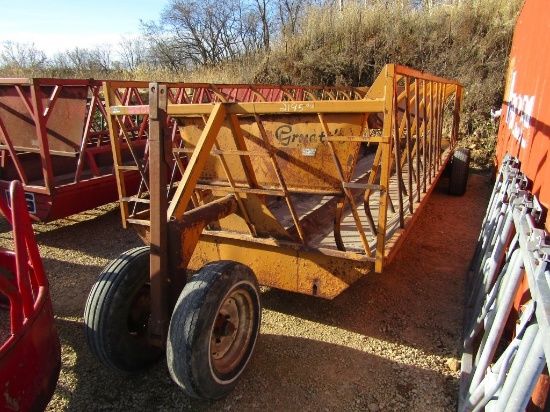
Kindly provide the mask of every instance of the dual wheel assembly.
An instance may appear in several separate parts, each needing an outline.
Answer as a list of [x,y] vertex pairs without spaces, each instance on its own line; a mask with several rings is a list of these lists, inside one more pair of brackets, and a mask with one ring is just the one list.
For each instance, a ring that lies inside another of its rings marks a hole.
[[[218,399],[228,393],[234,386],[251,358],[261,323],[261,308],[258,282],[252,270],[243,264],[232,261],[218,261],[205,265],[189,280],[178,298],[171,317],[166,345],[166,356],[168,368],[172,378],[188,396],[206,399]],[[145,246],[132,249],[124,253],[105,267],[89,294],[84,312],[85,336],[91,351],[100,362],[113,370],[125,373],[136,373],[146,369],[163,356],[164,350],[149,343],[148,326],[151,310],[149,275],[149,247]]]

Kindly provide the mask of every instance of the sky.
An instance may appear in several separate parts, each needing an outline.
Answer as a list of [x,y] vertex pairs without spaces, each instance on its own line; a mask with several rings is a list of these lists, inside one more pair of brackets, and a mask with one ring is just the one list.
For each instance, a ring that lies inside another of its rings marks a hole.
[[168,4],[169,0],[4,0],[0,0],[0,44],[6,41],[34,44],[36,48],[43,51],[50,57],[57,52],[62,52],[76,48],[90,48],[107,43],[116,47],[122,37],[130,37],[140,34],[139,28],[140,20],[148,21],[158,20],[164,7]]

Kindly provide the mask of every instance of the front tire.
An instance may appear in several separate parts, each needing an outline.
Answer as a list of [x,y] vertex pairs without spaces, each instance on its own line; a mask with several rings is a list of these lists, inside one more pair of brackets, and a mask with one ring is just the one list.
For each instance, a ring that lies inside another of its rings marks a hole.
[[228,393],[236,384],[238,379],[246,367],[252,355],[261,322],[261,307],[258,284],[255,275],[249,267],[235,261],[218,261],[206,265],[198,271],[186,285],[177,302],[170,323],[167,346],[167,363],[172,378],[183,390],[189,396],[206,399],[219,399]]
[[149,256],[150,248],[145,246],[128,250],[112,261],[105,267],[91,290],[86,303],[84,315],[85,335],[88,346],[95,357],[106,366],[118,372],[133,373],[141,371],[149,367],[164,353],[160,348],[149,345],[148,340],[148,324],[150,313]]

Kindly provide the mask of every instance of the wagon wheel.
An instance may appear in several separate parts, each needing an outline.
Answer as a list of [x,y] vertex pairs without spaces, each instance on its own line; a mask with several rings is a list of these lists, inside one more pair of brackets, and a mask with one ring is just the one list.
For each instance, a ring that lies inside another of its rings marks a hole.
[[457,148],[453,154],[451,172],[448,191],[450,195],[460,196],[464,194],[466,190],[469,169],[470,157],[470,150],[466,148]]
[[162,350],[148,344],[148,322],[150,315],[149,254],[149,246],[143,246],[126,251],[107,265],[99,276],[90,293],[87,300],[84,313],[85,333],[86,340],[91,351],[98,360],[111,369],[122,372],[131,373],[145,369],[162,355]]
[[251,357],[261,322],[261,308],[258,283],[252,270],[245,265],[232,261],[220,261],[208,264],[199,270],[186,285],[177,302],[170,322],[167,346],[167,360],[170,373],[174,381],[190,396],[207,399],[217,399],[228,393],[235,385]]

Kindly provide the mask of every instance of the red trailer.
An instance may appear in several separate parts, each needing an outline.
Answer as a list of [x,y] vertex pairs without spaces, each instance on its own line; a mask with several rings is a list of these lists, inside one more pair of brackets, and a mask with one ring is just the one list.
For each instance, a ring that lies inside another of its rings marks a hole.
[[44,271],[30,221],[23,189],[19,182],[12,182],[10,189],[11,206],[0,196],[0,209],[13,228],[14,251],[0,249],[0,387],[2,392],[0,396],[0,411],[39,411],[45,408],[54,392],[61,367],[61,350],[50,298],[48,281]]
[[[61,218],[111,202],[117,198],[115,179],[113,175],[109,136],[104,117],[104,109],[101,96],[101,82],[89,80],[36,79],[0,79],[0,190],[7,191],[12,180],[19,180],[23,183],[28,206],[33,220],[49,221]],[[142,140],[143,148],[147,140],[134,119],[127,119],[128,128],[135,131],[135,140]],[[129,186],[137,190],[141,178],[135,172],[126,176]],[[125,99],[140,99],[130,86],[125,92]]]

